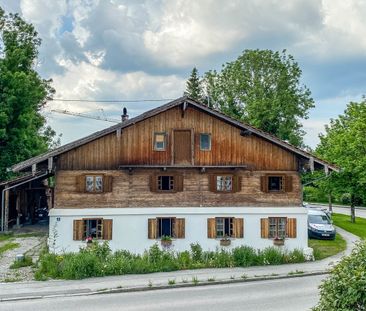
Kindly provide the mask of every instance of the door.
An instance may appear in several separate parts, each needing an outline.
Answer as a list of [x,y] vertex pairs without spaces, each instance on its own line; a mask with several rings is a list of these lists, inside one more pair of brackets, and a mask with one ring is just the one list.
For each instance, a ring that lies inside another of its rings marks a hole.
[[174,130],[174,134],[173,153],[173,158],[174,164],[187,165],[192,165],[193,146],[192,141],[192,131],[190,130]]

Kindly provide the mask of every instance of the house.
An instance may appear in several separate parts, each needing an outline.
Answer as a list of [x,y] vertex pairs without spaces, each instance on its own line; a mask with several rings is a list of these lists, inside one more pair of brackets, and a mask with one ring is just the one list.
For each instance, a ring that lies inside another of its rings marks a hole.
[[302,206],[302,189],[299,172],[308,169],[338,170],[334,166],[263,131],[242,123],[187,97],[182,97],[129,120],[125,110],[121,123],[56,149],[13,166],[12,171],[54,175],[55,181],[52,204],[50,211],[49,243],[56,252],[78,250],[88,236],[98,240],[107,240],[113,250],[124,249],[140,253],[166,236],[172,237],[172,249],[179,251],[189,249],[191,243],[198,243],[205,249],[214,249],[222,244],[231,244],[227,248],[246,245],[261,249],[273,245],[275,238],[284,238],[284,247],[291,249],[307,247],[307,212]]

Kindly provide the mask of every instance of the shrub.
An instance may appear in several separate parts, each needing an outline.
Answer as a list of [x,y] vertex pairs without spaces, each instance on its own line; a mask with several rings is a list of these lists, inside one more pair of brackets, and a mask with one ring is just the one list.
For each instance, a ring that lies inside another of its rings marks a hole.
[[232,252],[234,264],[235,266],[246,267],[250,266],[255,265],[257,256],[256,251],[252,248],[248,246],[241,246],[233,249]]
[[201,246],[197,243],[194,243],[190,244],[192,259],[194,262],[201,262],[202,260],[203,251]]
[[318,305],[312,310],[317,311],[335,311],[337,310],[362,311],[366,310],[366,240],[358,243],[349,256],[343,258],[332,270],[329,277],[320,286],[320,300]]
[[258,257],[257,264],[262,265],[278,265],[285,262],[285,258],[284,253],[280,249],[273,247],[268,247],[261,251],[258,251]]

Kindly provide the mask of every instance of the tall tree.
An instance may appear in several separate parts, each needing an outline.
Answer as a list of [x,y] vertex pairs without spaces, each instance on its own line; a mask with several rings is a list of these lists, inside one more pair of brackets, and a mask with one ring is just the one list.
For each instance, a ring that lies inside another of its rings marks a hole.
[[302,146],[304,133],[300,119],[308,117],[308,110],[315,106],[309,89],[300,83],[301,71],[298,64],[291,55],[287,55],[285,49],[281,52],[276,52],[269,50],[245,50],[236,60],[225,64],[220,72],[210,71],[205,74],[204,81],[205,90],[215,107],[237,119],[243,121],[272,134],[297,146]]
[[355,222],[355,206],[360,198],[365,197],[366,181],[366,98],[364,97],[360,103],[354,102],[349,103],[345,112],[336,119],[332,119],[329,126],[326,126],[326,133],[320,136],[320,142],[316,149],[316,153],[325,159],[340,166],[342,170],[331,179],[334,191],[340,191],[349,193],[351,198],[351,221]]
[[55,134],[53,130],[45,126],[45,119],[39,112],[54,92],[49,81],[43,80],[35,70],[35,66],[38,53],[38,48],[41,42],[33,26],[27,23],[16,14],[5,15],[4,9],[0,8],[0,181],[10,176],[6,168],[20,161],[46,151]]
[[189,78],[186,83],[186,89],[185,94],[196,100],[202,101],[201,100],[203,99],[203,95],[202,90],[201,81],[196,67],[194,67]]

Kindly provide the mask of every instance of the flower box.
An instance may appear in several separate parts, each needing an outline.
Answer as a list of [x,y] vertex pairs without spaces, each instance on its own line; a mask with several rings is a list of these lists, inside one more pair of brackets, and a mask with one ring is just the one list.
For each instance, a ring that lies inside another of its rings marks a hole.
[[285,241],[284,239],[279,238],[275,238],[273,241],[273,245],[278,246],[283,246]]
[[220,241],[220,245],[223,246],[227,246],[231,245],[231,240],[229,239],[221,239]]

